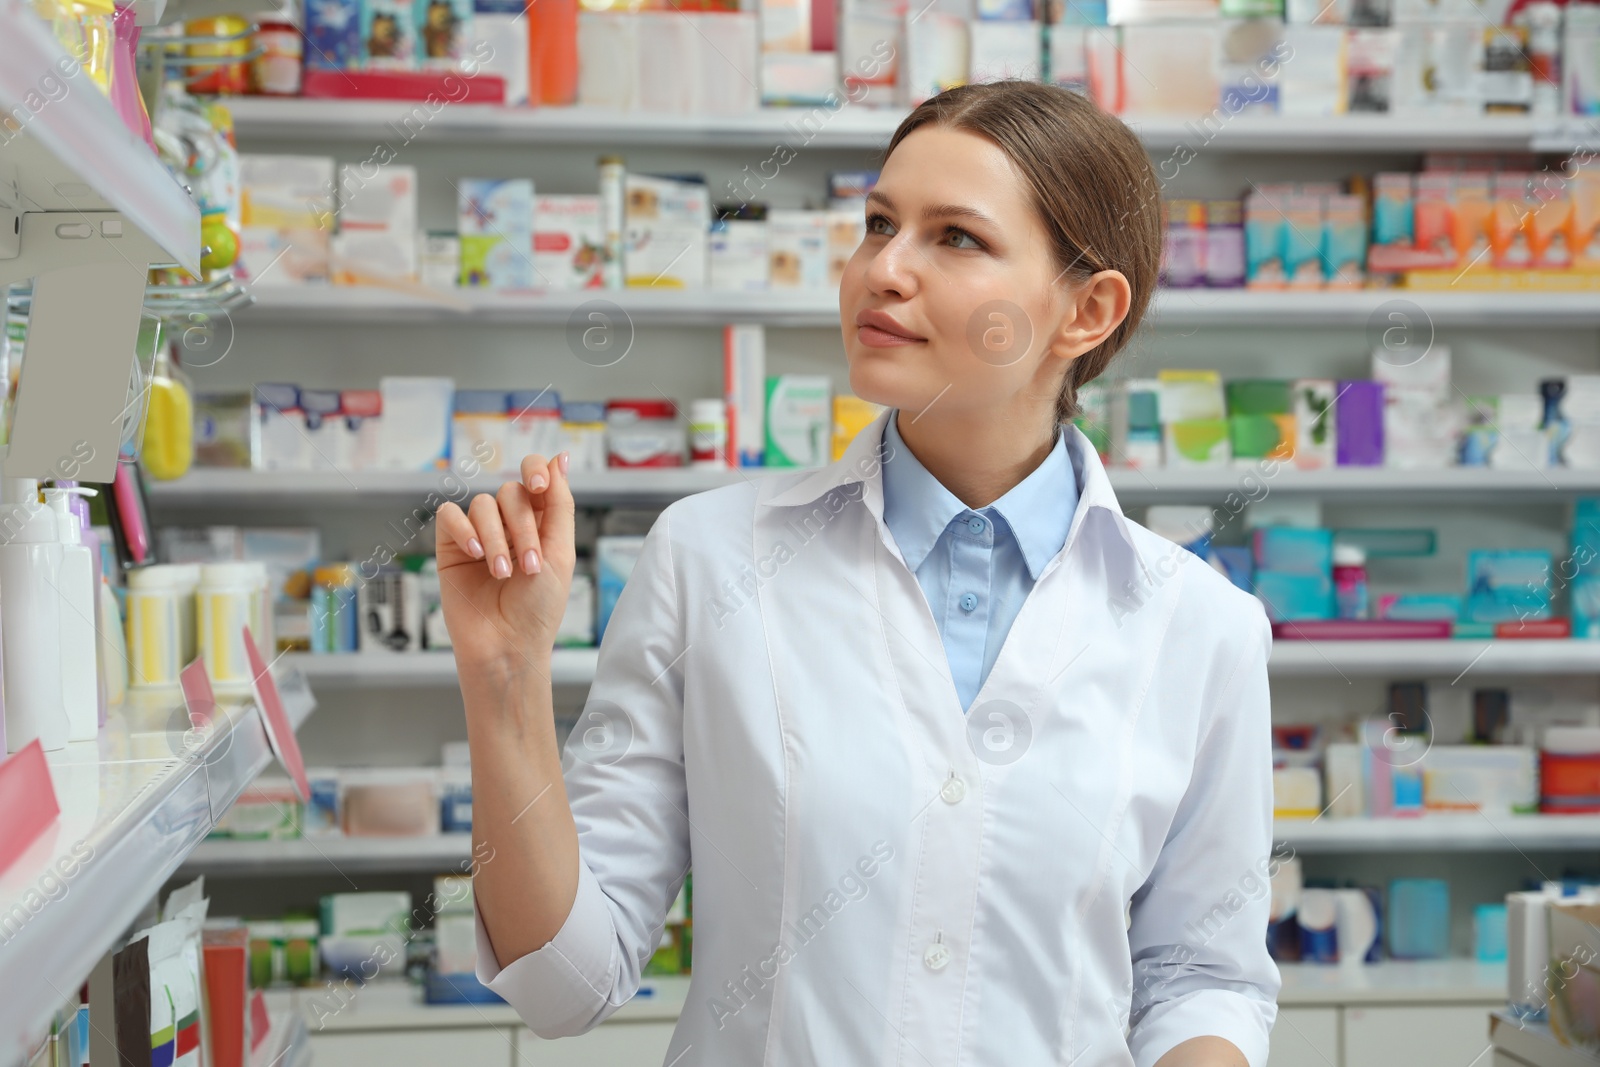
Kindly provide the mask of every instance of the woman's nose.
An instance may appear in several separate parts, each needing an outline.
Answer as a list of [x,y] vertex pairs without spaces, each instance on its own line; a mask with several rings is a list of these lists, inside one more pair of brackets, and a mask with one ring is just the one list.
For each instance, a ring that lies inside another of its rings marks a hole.
[[903,299],[911,297],[919,288],[919,269],[915,260],[923,254],[914,245],[907,234],[901,233],[890,239],[872,257],[867,267],[866,284],[875,295],[893,295]]

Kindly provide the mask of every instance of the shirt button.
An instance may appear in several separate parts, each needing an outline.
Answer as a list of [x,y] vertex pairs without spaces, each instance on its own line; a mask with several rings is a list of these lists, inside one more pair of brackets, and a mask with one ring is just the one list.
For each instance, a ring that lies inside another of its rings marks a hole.
[[941,798],[946,802],[953,805],[963,800],[966,794],[966,787],[964,781],[958,777],[952,775],[945,783],[940,792]]
[[931,970],[938,971],[945,967],[950,958],[950,952],[946,945],[940,940],[929,945],[925,951],[924,956],[925,965]]
[[982,533],[985,528],[985,521],[982,517],[974,516],[968,520],[969,529],[974,533]]
[[978,599],[974,593],[969,592],[962,595],[959,602],[961,609],[967,612],[972,612],[977,607]]

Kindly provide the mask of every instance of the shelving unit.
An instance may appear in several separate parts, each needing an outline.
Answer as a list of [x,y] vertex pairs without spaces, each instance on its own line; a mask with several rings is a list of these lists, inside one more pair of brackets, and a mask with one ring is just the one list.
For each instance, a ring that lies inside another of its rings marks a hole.
[[[1230,494],[1289,493],[1337,498],[1441,502],[1480,499],[1491,495],[1529,502],[1600,493],[1600,470],[1453,468],[1430,470],[1349,467],[1307,472],[1282,464],[1271,467],[1139,470],[1113,467],[1107,473],[1120,501],[1127,503],[1224,502]],[[149,484],[153,502],[176,507],[216,506],[275,508],[314,502],[320,507],[362,507],[379,498],[422,503],[430,497],[461,499],[464,491],[493,492],[516,471],[482,472],[470,479],[450,471],[259,471],[224,468],[196,468],[179,480]],[[572,472],[573,496],[584,505],[664,503],[695,493],[744,481],[755,482],[778,473],[768,469],[681,468],[669,470],[610,469]]]
[[[0,984],[8,993],[0,1002],[0,1060],[23,1056],[57,1009],[214,825],[216,820],[272,759],[267,735],[253,702],[228,703],[219,692],[218,721],[202,735],[195,735],[179,694],[135,691],[128,704],[111,712],[107,726],[95,742],[77,742],[47,755],[61,814],[51,830],[0,877]],[[305,679],[291,668],[279,670],[275,676],[291,723],[297,730],[316,706]],[[69,860],[76,873],[61,880],[59,864]]]
[[[575,290],[520,294],[367,286],[261,286],[253,290],[257,304],[240,315],[241,321],[268,324],[325,323],[361,324],[471,321],[502,325],[563,325],[583,305],[602,300],[625,313],[634,326],[718,326],[735,321],[786,327],[839,328],[837,291],[771,290],[763,292],[636,290]],[[1600,318],[1600,288],[1592,292],[1486,292],[1385,289],[1289,293],[1238,289],[1168,289],[1158,294],[1149,316],[1154,327],[1219,326],[1362,326],[1385,305],[1404,300],[1435,326],[1478,326],[1588,329]]]
[[[1600,849],[1600,816],[1532,815],[1493,818],[1478,814],[1430,814],[1414,818],[1277,820],[1274,831],[1275,841],[1299,854],[1398,852],[1501,852]],[[188,872],[240,877],[270,874],[326,874],[336,872],[437,872],[467,869],[471,854],[471,836],[463,833],[415,837],[316,837],[282,840],[205,840],[195,847],[183,865]]]
[[[1600,673],[1600,641],[1544,639],[1463,640],[1347,641],[1276,640],[1267,668],[1274,677],[1364,676],[1454,677],[1469,670],[1476,676],[1539,676],[1563,674]],[[442,652],[401,653],[365,652],[345,654],[292,653],[286,658],[319,687],[330,689],[373,688],[455,687],[457,679],[454,655]],[[588,686],[593,680],[599,652],[592,648],[557,648],[552,655],[552,682],[559,686]]]
[[[250,138],[337,141],[405,136],[426,141],[566,145],[683,145],[767,147],[788,136],[808,148],[869,149],[883,147],[907,112],[899,107],[768,108],[748,113],[688,116],[645,111],[629,112],[584,107],[506,108],[493,105],[454,104],[430,114],[427,108],[409,102],[244,98],[230,103],[240,135]],[[1490,116],[1457,119],[1352,115],[1323,118],[1218,115],[1211,117],[1129,117],[1125,119],[1151,150],[1171,149],[1179,144],[1223,148],[1233,151],[1320,153],[1388,151],[1412,153],[1434,149],[1527,151],[1535,143],[1559,139],[1561,125],[1522,117]]]

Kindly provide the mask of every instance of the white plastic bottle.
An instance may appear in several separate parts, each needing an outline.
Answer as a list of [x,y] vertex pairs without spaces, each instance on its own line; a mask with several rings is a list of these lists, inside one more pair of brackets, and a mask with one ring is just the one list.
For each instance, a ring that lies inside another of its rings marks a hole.
[[70,741],[95,740],[99,725],[99,688],[96,591],[98,570],[89,548],[84,542],[78,519],[70,507],[72,495],[95,496],[95,490],[80,488],[49,488],[44,490],[46,502],[55,518],[57,539],[61,546],[62,558],[59,574],[61,653],[63,697]]
[[60,749],[67,744],[68,726],[63,698],[61,645],[61,598],[57,591],[62,555],[53,512],[38,502],[38,484],[36,479],[4,479],[4,502],[0,504],[0,639],[3,643],[6,741],[8,751],[15,752],[37,739],[46,750]]

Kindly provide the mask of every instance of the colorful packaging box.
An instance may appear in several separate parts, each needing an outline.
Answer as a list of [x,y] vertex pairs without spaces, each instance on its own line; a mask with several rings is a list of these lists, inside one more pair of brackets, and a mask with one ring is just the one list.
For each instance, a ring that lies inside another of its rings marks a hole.
[[831,454],[832,437],[831,418],[831,381],[824,375],[788,374],[769,377],[766,384],[766,419],[765,465],[769,467],[814,467],[826,464]]
[[330,237],[333,230],[334,161],[329,157],[312,156],[241,154],[239,161],[240,253],[234,267],[235,276],[253,286],[328,284]]
[[1343,380],[1338,383],[1336,414],[1337,461],[1339,466],[1381,466],[1384,461],[1384,422],[1383,383],[1369,380]]
[[729,218],[713,221],[709,241],[709,275],[711,288],[724,291],[765,291],[769,285],[771,261],[768,240],[768,224],[763,220]]
[[360,68],[363,52],[362,17],[360,0],[306,0],[304,7],[304,64],[308,70],[347,70]]
[[521,459],[509,457],[507,435],[509,424],[507,392],[487,390],[457,390],[454,394],[454,411],[452,419],[451,456],[457,461],[470,456],[487,471],[494,472],[511,469]]
[[1465,613],[1468,621],[1497,623],[1549,619],[1551,614],[1552,553],[1536,550],[1476,550],[1468,553]]
[[1335,403],[1337,388],[1335,381],[1323,379],[1301,379],[1293,382],[1291,387],[1292,409],[1295,431],[1294,463],[1300,469],[1320,469],[1333,466],[1337,461],[1337,417]]
[[534,196],[533,217],[533,262],[536,284],[555,290],[599,289],[602,285],[603,248],[601,233],[601,213],[599,197],[587,195],[553,195],[542,194]]
[[468,39],[474,17],[473,0],[414,0],[414,17],[417,35],[416,47],[419,66],[426,68],[459,69],[465,53],[465,43]]
[[529,290],[535,287],[534,260],[534,186],[531,180],[465,179],[458,183],[458,230],[460,235],[461,287],[503,291]]
[[781,209],[769,211],[768,234],[770,265],[769,283],[772,289],[794,289],[825,290],[828,283],[829,245],[829,217],[827,212],[804,210]]
[[485,73],[503,78],[505,85],[504,106],[525,106],[529,101],[529,54],[530,38],[525,0],[473,0],[472,19],[466,35],[465,54],[473,61],[485,56],[477,66],[464,65],[462,70],[470,76]]
[[416,65],[416,26],[413,4],[408,0],[360,0],[362,53],[362,66],[367,69],[413,69]]
[[1160,409],[1164,433],[1164,454],[1168,465],[1178,467],[1206,467],[1227,466],[1231,459],[1229,431],[1221,379],[1217,371],[1199,370],[1162,370],[1158,376],[1160,387]]

